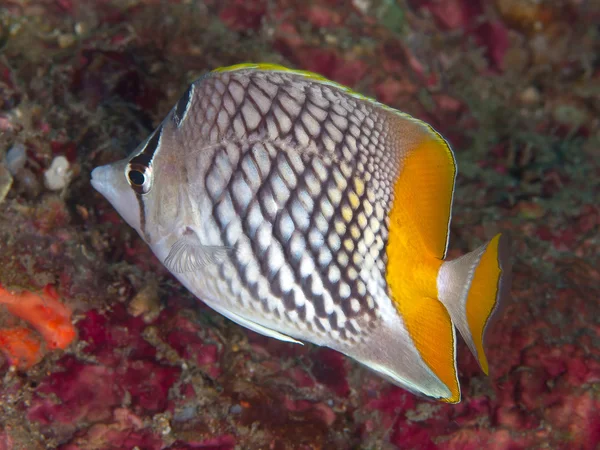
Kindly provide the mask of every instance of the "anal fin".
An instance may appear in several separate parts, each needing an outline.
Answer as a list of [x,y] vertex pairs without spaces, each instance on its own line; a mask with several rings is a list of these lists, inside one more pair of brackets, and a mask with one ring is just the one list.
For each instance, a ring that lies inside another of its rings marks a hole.
[[397,304],[401,316],[416,348],[423,361],[448,389],[451,394],[447,397],[439,399],[448,403],[459,403],[461,396],[456,365],[456,339],[454,326],[447,311],[442,303],[436,299],[425,297],[421,298],[405,298]]

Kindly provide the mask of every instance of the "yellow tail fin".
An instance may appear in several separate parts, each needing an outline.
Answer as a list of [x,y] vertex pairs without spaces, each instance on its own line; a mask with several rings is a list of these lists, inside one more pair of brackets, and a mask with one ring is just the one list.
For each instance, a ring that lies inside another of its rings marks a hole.
[[475,250],[453,261],[447,261],[442,264],[437,277],[438,297],[447,309],[452,321],[463,337],[484,372],[488,374],[488,363],[484,350],[485,333],[493,316],[497,314],[508,296],[510,287],[509,241],[506,236],[498,234],[492,240]]

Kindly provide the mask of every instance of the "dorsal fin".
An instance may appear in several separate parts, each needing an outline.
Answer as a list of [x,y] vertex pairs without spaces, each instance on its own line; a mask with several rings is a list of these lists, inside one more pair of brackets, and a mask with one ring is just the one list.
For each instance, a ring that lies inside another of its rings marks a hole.
[[377,101],[376,99],[366,96],[355,91],[349,87],[328,79],[316,73],[303,70],[291,69],[280,65],[267,63],[244,63],[231,66],[218,68],[208,73],[208,75],[215,74],[241,71],[245,70],[267,72],[283,73],[300,77],[308,81],[332,87],[341,91],[345,94],[357,99],[366,101],[384,110],[393,112],[405,117],[413,118],[408,115]]

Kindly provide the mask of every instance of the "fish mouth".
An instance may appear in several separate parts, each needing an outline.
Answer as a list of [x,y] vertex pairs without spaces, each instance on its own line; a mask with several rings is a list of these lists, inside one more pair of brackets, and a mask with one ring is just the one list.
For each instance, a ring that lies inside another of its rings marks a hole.
[[118,162],[97,167],[92,170],[90,182],[94,189],[98,192],[111,204],[127,223],[139,232],[141,223],[140,212],[141,205],[134,192],[129,185],[124,175],[123,171],[126,161],[118,161]]
[[108,166],[99,166],[92,170],[91,175],[91,184],[98,192],[103,193],[103,186],[105,186],[108,172]]
[[112,201],[111,195],[117,191],[124,188],[128,188],[128,186],[122,186],[125,179],[121,180],[120,173],[121,169],[124,167],[124,163],[120,161],[118,162],[97,167],[92,170],[91,175],[91,186],[105,197]]

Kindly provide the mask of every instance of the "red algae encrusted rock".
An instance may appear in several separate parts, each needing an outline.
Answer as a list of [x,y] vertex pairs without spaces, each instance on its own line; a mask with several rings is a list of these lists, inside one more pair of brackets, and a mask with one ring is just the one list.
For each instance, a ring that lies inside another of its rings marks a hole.
[[321,348],[312,355],[313,365],[311,370],[317,381],[331,389],[337,396],[344,397],[349,394],[350,388],[347,379],[347,368],[346,370],[347,359],[339,353],[326,348]]
[[[80,336],[83,346],[80,358],[65,356],[57,362],[55,371],[41,381],[35,389],[27,415],[29,421],[36,423],[45,435],[63,439],[69,435],[79,446],[86,438],[88,446],[101,434],[124,439],[128,433],[125,428],[100,425],[87,433],[75,433],[79,422],[104,424],[116,414],[122,418],[123,412],[119,413],[115,408],[125,403],[132,418],[138,414],[142,417],[167,411],[169,404],[169,391],[180,377],[181,368],[167,364],[162,364],[156,360],[156,349],[143,339],[142,334],[145,325],[140,319],[130,316],[118,304],[116,310],[107,316],[91,310],[81,322]],[[139,419],[133,428],[142,430],[137,438],[127,442],[145,442],[153,436],[151,430],[144,430],[143,420]]]
[[36,389],[31,408],[28,412],[28,419],[46,426],[50,426],[55,430],[64,425],[70,426],[82,420],[93,422],[104,420],[111,416],[113,407],[117,406],[122,398],[119,394],[120,386],[114,382],[116,375],[114,370],[108,367],[81,363],[70,356],[61,360],[58,370],[42,381]]
[[[22,147],[26,158],[12,174],[13,184],[0,205],[0,283],[12,293],[0,291],[0,449],[146,449],[155,450],[312,449],[527,449],[538,448],[596,450],[600,445],[600,258],[598,193],[600,108],[594,92],[600,80],[598,24],[600,9],[594,2],[494,0],[405,1],[361,0],[231,0],[194,2],[141,0],[126,2],[7,0],[0,15],[0,165],[9,148]],[[487,337],[490,377],[485,377],[463,343],[458,344],[458,367],[463,399],[457,406],[424,400],[392,385],[332,350],[275,341],[234,325],[187,294],[106,201],[89,184],[90,168],[122,158],[150,134],[192,80],[214,67],[249,61],[266,61],[315,71],[428,122],[450,140],[459,164],[449,255],[456,258],[503,230],[513,234],[513,297]],[[68,159],[73,178],[63,192],[48,192],[43,175],[58,155]]]
[[77,433],[72,441],[59,447],[60,450],[82,450],[115,449],[119,448],[123,449],[136,448],[152,450],[159,450],[164,448],[161,438],[148,429],[144,429],[143,421],[138,417],[125,408],[115,408],[112,417],[105,422],[94,425],[83,431]]

